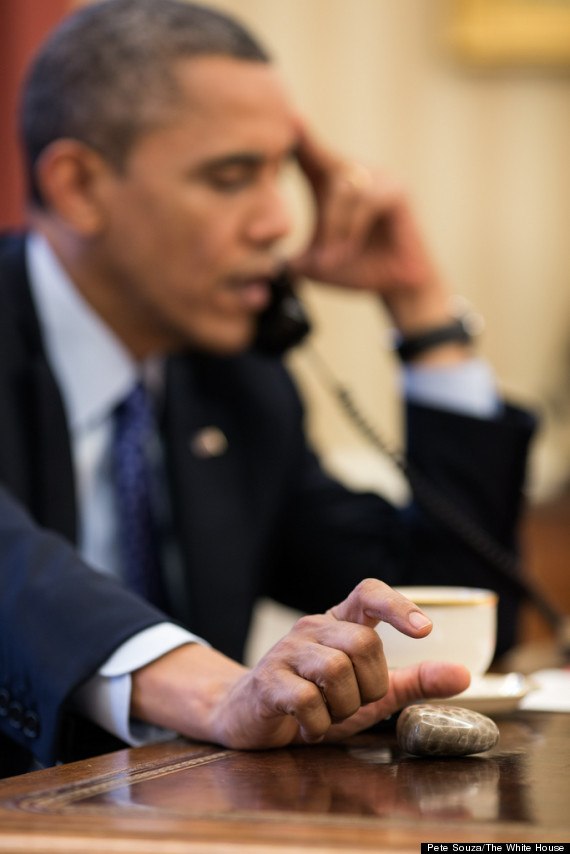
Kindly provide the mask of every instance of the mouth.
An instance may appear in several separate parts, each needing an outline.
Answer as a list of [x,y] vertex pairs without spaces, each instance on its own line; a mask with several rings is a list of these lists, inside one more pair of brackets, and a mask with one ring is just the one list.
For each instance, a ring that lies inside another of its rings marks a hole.
[[243,308],[250,312],[258,313],[264,310],[268,305],[271,299],[271,281],[277,274],[277,270],[273,269],[263,274],[256,273],[251,275],[233,277],[230,281],[231,290],[236,296],[238,301]]

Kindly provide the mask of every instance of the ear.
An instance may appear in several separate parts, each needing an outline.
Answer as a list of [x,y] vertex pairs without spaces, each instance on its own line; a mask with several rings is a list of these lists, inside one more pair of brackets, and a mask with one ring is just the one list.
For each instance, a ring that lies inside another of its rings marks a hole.
[[70,228],[85,237],[92,236],[100,230],[104,221],[104,213],[99,188],[110,168],[102,157],[94,150],[78,140],[63,138],[53,142],[41,154],[36,165],[36,179],[41,196],[47,209],[57,216]]

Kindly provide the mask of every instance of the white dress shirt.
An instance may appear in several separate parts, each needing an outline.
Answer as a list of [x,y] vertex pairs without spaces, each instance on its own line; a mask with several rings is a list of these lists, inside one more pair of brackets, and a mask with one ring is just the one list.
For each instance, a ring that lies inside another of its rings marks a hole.
[[[128,395],[147,366],[141,367],[75,288],[45,239],[35,233],[27,241],[27,259],[30,282],[49,361],[61,392],[70,430],[78,503],[78,546],[82,558],[96,570],[122,578],[115,494],[111,470],[113,410]],[[185,643],[204,641],[176,625],[166,622],[151,627],[127,641],[103,664],[98,673],[75,694],[73,701],[82,713],[133,746],[158,738],[158,729],[145,728],[129,718],[131,672]]]
[[[96,570],[122,577],[118,539],[116,501],[111,473],[112,414],[117,404],[125,398],[146,368],[156,368],[156,364],[141,367],[73,285],[46,240],[38,234],[32,234],[27,240],[27,259],[30,282],[49,361],[61,392],[70,430],[78,500],[79,550],[83,559]],[[195,635],[173,624],[165,622],[154,626],[129,639],[105,662],[94,677],[75,694],[74,701],[83,714],[133,746],[172,735],[129,719],[131,672],[186,642],[207,643]],[[483,418],[495,417],[501,407],[490,368],[481,359],[471,359],[459,365],[443,368],[405,367],[404,390],[407,397],[418,402]]]

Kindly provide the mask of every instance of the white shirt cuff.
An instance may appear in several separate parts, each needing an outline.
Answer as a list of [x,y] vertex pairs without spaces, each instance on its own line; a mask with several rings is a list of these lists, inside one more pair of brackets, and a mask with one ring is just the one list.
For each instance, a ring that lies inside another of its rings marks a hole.
[[133,747],[160,740],[164,740],[174,737],[176,733],[129,718],[132,682],[131,673],[178,647],[188,643],[198,643],[209,646],[206,641],[182,628],[170,623],[162,623],[153,626],[130,638],[109,657],[95,674],[74,693],[72,700],[76,709],[86,717]]
[[503,412],[503,403],[497,391],[493,371],[487,362],[479,358],[472,358],[456,364],[443,366],[406,365],[403,372],[403,385],[406,398],[412,402],[485,419],[498,418]]

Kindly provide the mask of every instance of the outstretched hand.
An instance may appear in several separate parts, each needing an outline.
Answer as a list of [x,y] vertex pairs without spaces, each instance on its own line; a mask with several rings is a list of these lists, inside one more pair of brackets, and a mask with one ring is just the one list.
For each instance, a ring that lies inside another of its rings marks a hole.
[[382,619],[411,637],[424,637],[431,629],[431,622],[412,602],[375,578],[359,583],[347,599],[324,614],[304,617],[250,671],[213,650],[193,644],[182,647],[137,672],[133,678],[133,714],[149,722],[164,726],[196,739],[212,741],[234,748],[251,749],[278,747],[295,742],[314,742],[344,738],[379,721],[415,699],[450,696],[467,688],[469,672],[457,664],[427,663],[389,673],[375,625]]

